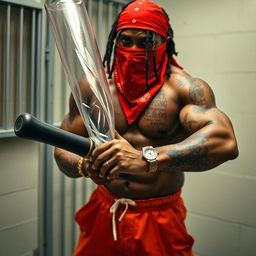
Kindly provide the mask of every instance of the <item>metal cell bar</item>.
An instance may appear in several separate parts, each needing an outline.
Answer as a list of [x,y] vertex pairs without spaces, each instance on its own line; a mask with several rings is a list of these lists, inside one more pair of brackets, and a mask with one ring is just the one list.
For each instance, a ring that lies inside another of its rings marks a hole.
[[[45,190],[45,209],[46,207],[45,216],[45,223],[46,227],[45,234],[45,240],[47,244],[45,255],[52,255],[53,251],[53,208],[53,175],[52,156],[53,148],[47,145],[45,148],[46,153],[45,153],[47,161],[45,163],[46,169],[45,167],[46,181],[47,187],[51,187],[50,191]],[[47,123],[52,123],[52,119],[53,93],[52,85],[54,68],[53,59],[47,59],[46,73],[47,75],[46,81],[47,83],[45,104],[46,102],[45,114],[45,118]],[[47,41],[47,45],[50,52],[53,52],[54,47],[53,43],[52,34],[48,33]]]
[[35,114],[35,43],[36,33],[35,35],[36,23],[36,10],[33,10],[31,20],[32,18],[31,27],[31,48],[30,55],[31,61],[30,59],[31,64],[30,69],[31,70],[30,75],[30,95],[29,99],[30,105],[30,113]]
[[82,186],[82,204],[85,204],[87,196],[87,191],[86,190],[87,186],[86,183],[86,179],[83,179]]
[[71,224],[72,222],[71,229],[71,250],[70,254],[71,256],[73,252],[76,244],[76,232],[74,220],[73,216],[76,210],[76,199],[77,195],[76,192],[77,184],[75,179],[73,179],[72,182],[72,196],[71,213]]
[[65,176],[63,175],[61,175],[61,182],[60,191],[61,195],[60,200],[61,207],[60,220],[60,255],[65,255],[65,211],[66,207],[65,196]]
[[118,15],[122,10],[123,6],[122,4],[118,4],[117,7],[117,11]]
[[24,20],[24,8],[22,7],[20,8],[19,31],[20,29],[19,38],[19,53],[18,72],[18,80],[17,87],[18,85],[17,92],[18,92],[17,99],[16,110],[16,114],[22,112],[22,102],[23,84],[23,38]]
[[38,12],[37,17],[37,29],[36,27],[37,32],[37,36],[36,55],[36,63],[35,82],[35,86],[34,84],[35,89],[35,93],[34,95],[36,104],[35,109],[35,114],[38,118],[40,115],[40,110],[39,106],[41,106],[40,88],[41,76],[41,49],[42,31],[42,13],[40,12]]
[[43,177],[41,177],[43,185],[43,190],[44,194],[42,200],[43,200],[42,204],[44,208],[42,209],[43,211],[43,234],[41,248],[40,249],[44,252],[40,254],[41,256],[46,255],[52,256],[53,248],[53,234],[52,230],[53,226],[53,207],[52,203],[53,199],[53,177],[51,172],[52,166],[52,161],[49,160],[52,159],[52,148],[48,145],[47,144],[44,148],[44,172]]
[[[41,203],[43,226],[41,227],[40,252],[39,256],[52,256],[53,254],[53,188],[53,161],[53,154],[52,147],[48,145],[43,145],[43,152],[44,160],[42,168],[42,174],[41,178],[42,186],[42,199]],[[37,65],[36,84],[37,88],[36,93],[36,100],[37,106],[41,106],[41,100],[40,93],[45,94],[44,106],[43,106],[45,121],[48,123],[52,123],[52,99],[53,95],[52,91],[53,69],[53,61],[46,60],[46,91],[44,87],[40,88],[40,85],[44,84],[43,78],[44,78],[42,58],[44,52],[45,36],[42,26],[44,23],[44,16],[42,12],[39,12],[37,16],[37,31],[38,33],[36,49],[38,56],[37,54],[36,67]],[[52,39],[49,39],[50,35],[48,32],[47,43],[48,48],[52,50],[53,46]],[[35,112],[39,116],[40,112],[38,107]]]
[[92,0],[88,0],[88,8],[87,6],[88,10],[88,15],[91,19],[92,15],[92,7],[93,3]]
[[3,138],[5,138],[14,137],[15,135],[13,128],[11,129],[5,130],[1,130],[0,128],[0,139]]
[[9,3],[13,5],[18,5],[20,8],[20,6],[34,8],[38,9],[42,9],[43,5],[43,4],[36,2],[32,0],[1,0],[1,2],[5,3]]
[[[102,42],[102,26],[103,22],[102,24],[103,8],[103,0],[99,0],[98,3],[98,21],[97,32],[97,36],[98,42]],[[101,46],[103,45],[99,45]],[[101,48],[103,47],[99,47]]]
[[10,30],[11,10],[11,6],[9,5],[7,5],[6,14],[6,39],[5,43],[6,45],[5,58],[4,73],[3,100],[3,128],[6,129],[8,128],[8,120],[9,106],[8,102],[9,96],[9,85],[10,65]]
[[129,1],[130,0],[113,0],[110,2],[117,3],[123,5],[127,4]]
[[113,21],[113,2],[109,2],[108,7],[108,30],[110,31]]
[[66,113],[66,104],[67,92],[66,79],[65,74],[63,68],[61,70],[61,80],[62,94],[62,98],[63,100],[61,102],[61,113],[62,117],[64,117]]

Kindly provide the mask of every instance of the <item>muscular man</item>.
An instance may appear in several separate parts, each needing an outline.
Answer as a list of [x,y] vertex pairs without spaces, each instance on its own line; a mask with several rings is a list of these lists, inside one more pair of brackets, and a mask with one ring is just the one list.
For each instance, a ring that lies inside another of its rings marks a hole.
[[[117,255],[192,256],[193,238],[188,234],[184,223],[186,212],[180,193],[184,182],[184,172],[199,172],[209,170],[229,160],[237,158],[238,152],[237,145],[231,122],[227,116],[216,107],[214,95],[207,83],[186,73],[172,56],[176,54],[172,31],[167,14],[158,6],[149,0],[137,0],[127,5],[118,17],[110,33],[104,62],[107,67],[107,72],[115,113],[116,132],[115,139],[96,147],[88,159],[81,159],[72,153],[56,148],[55,155],[59,168],[69,177],[80,177],[77,166],[82,164],[82,174],[92,179],[98,186],[88,203],[76,214],[76,220],[80,226],[81,234],[74,255],[79,256]],[[70,102],[70,110],[60,128],[80,135],[88,136],[72,96]]]

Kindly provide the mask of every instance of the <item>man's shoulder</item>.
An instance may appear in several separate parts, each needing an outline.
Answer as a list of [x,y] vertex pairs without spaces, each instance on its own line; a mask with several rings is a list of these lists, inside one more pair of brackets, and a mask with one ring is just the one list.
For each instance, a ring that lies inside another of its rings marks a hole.
[[183,90],[187,90],[192,89],[195,87],[209,87],[209,85],[203,79],[196,77],[194,77],[184,70],[179,68],[175,66],[172,66],[172,71],[170,76],[167,82],[172,88],[183,91]]
[[173,89],[177,94],[178,98],[181,99],[184,104],[188,104],[207,105],[215,104],[215,97],[213,92],[210,86],[203,79],[196,77],[194,77],[189,74],[185,71],[181,69],[175,67],[172,71],[171,75],[167,82],[169,87]]
[[171,74],[167,82],[170,85],[174,88],[176,87],[178,88],[186,86],[191,85],[195,79],[194,77],[193,77],[183,69],[179,68],[175,66],[172,66],[171,70]]

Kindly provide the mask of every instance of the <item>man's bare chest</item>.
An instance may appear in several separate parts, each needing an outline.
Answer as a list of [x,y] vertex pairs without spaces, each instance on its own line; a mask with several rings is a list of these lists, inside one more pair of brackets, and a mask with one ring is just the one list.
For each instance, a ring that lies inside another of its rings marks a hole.
[[117,131],[125,137],[127,137],[127,134],[137,134],[137,137],[148,139],[158,139],[170,137],[176,131],[179,126],[179,114],[181,106],[180,106],[177,94],[170,86],[166,85],[161,88],[161,89],[150,102],[146,107],[137,120],[130,126],[127,121],[117,96],[114,88],[111,89],[115,116],[115,124]]

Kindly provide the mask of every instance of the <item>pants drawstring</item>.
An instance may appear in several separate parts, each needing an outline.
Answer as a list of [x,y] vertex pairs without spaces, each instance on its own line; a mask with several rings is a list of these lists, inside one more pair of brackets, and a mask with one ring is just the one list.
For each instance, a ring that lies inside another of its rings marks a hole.
[[110,213],[112,214],[112,229],[114,240],[115,241],[117,241],[116,221],[115,219],[116,217],[116,211],[117,211],[120,204],[121,204],[125,205],[125,209],[119,219],[119,222],[121,222],[125,215],[128,209],[128,207],[129,205],[134,206],[136,206],[136,202],[130,199],[124,198],[119,198],[121,199],[116,199],[114,204],[112,205],[110,209]]

